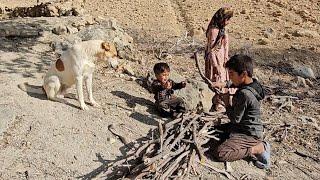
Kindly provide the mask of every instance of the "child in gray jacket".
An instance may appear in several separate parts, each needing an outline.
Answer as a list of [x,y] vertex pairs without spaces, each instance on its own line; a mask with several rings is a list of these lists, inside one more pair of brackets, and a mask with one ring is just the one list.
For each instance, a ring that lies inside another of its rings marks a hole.
[[227,105],[226,112],[230,120],[230,122],[217,127],[225,132],[222,136],[223,141],[217,148],[215,152],[216,158],[221,161],[233,161],[245,158],[246,157],[251,157],[256,158],[255,165],[260,168],[269,168],[270,164],[270,144],[262,140],[263,132],[263,125],[260,116],[260,101],[265,97],[265,93],[263,87],[256,79],[252,78],[253,72],[253,61],[251,57],[244,55],[234,55],[225,65],[228,70],[228,72],[231,82],[221,83],[216,83],[213,85],[215,88],[234,87],[238,88],[232,100],[232,105]]

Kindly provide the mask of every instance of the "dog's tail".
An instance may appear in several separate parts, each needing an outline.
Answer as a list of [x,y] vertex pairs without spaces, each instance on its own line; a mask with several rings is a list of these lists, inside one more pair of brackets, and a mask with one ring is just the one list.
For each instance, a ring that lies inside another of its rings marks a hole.
[[20,85],[19,83],[18,88],[25,92],[29,93],[40,94],[44,94],[44,95],[46,94],[42,86],[39,86],[31,85],[26,82],[21,84]]

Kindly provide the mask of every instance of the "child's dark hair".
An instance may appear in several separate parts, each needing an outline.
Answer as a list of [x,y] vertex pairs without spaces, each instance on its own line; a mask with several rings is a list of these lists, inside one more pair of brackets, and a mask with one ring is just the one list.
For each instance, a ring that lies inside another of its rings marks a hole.
[[156,74],[160,74],[166,71],[170,72],[170,68],[168,64],[163,62],[155,64],[153,69],[155,74],[158,75]]
[[246,71],[249,77],[252,77],[253,73],[253,59],[249,56],[241,54],[238,54],[233,56],[229,59],[230,60],[226,62],[225,67],[229,69],[233,70],[239,74],[239,75]]

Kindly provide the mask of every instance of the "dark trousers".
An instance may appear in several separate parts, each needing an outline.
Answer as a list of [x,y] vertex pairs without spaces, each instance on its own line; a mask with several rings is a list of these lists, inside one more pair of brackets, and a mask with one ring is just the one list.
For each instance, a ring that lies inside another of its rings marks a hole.
[[156,106],[158,111],[159,111],[160,116],[165,117],[174,117],[174,115],[183,112],[185,112],[185,103],[183,99],[178,97],[172,97],[169,99],[167,99],[160,102],[156,102]]
[[219,130],[223,132],[219,134],[220,141],[216,147],[214,149],[214,154],[215,158],[219,161],[234,161],[242,159],[248,157],[254,157],[251,153],[251,148],[257,145],[262,142],[262,140],[254,136],[246,135],[248,134],[230,132],[231,129],[232,131],[231,123],[226,123],[228,124],[223,124],[216,127]]

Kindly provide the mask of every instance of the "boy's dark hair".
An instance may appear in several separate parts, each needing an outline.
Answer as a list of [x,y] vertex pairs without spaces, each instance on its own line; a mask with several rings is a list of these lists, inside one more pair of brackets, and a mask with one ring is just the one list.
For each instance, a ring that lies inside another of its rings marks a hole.
[[249,56],[241,54],[238,54],[233,56],[229,59],[230,60],[226,62],[225,67],[229,69],[233,70],[239,74],[239,75],[246,71],[249,77],[252,77],[253,73],[253,59]]
[[157,75],[162,73],[166,71],[170,72],[170,68],[168,64],[163,62],[155,64],[153,69],[155,74]]

